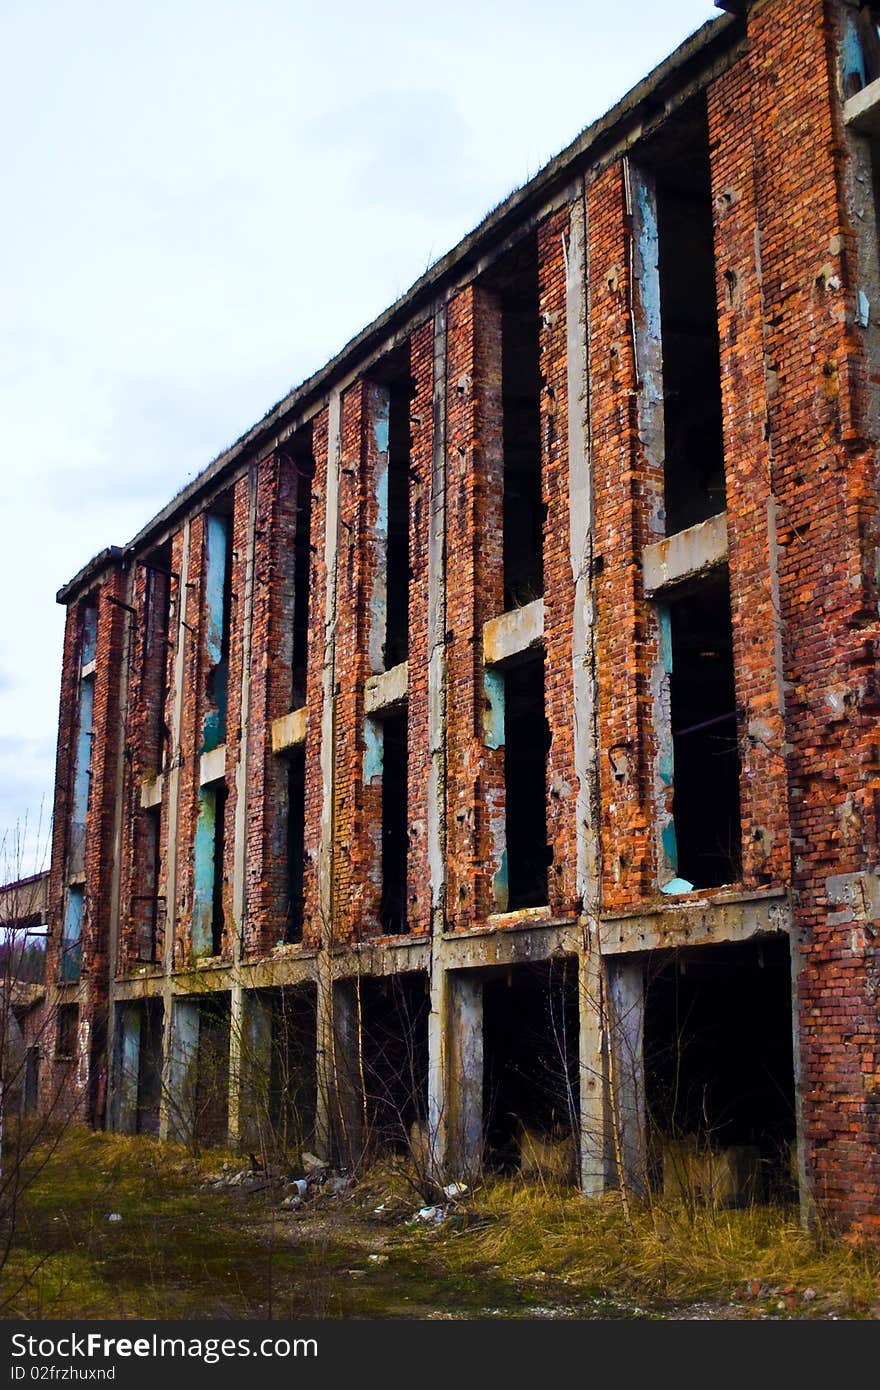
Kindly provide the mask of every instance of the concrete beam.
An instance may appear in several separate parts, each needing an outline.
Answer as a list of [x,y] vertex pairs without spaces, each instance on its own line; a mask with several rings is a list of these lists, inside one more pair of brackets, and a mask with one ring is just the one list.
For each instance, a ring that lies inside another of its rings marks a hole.
[[304,706],[299,709],[290,712],[274,720],[271,726],[272,751],[277,754],[304,743],[306,738],[308,709]]
[[225,779],[226,763],[226,745],[224,743],[200,755],[199,779],[200,787]]
[[765,894],[750,897],[737,892],[716,894],[711,898],[695,896],[687,901],[659,905],[653,910],[603,917],[600,923],[600,942],[603,955],[610,955],[745,940],[755,935],[791,931],[792,919],[791,906],[787,894],[779,889]]
[[161,773],[155,776],[147,778],[142,782],[140,790],[140,803],[141,809],[151,809],[161,805],[164,787],[164,778]]
[[523,606],[504,613],[484,624],[483,633],[483,643],[484,661],[487,666],[494,665],[522,654],[541,645],[544,632],[544,599],[539,598]]
[[408,664],[405,660],[389,670],[369,677],[365,685],[365,712],[368,717],[377,715],[403,703],[407,698]]
[[645,592],[648,597],[674,585],[699,577],[728,559],[726,511],[655,543],[645,546],[643,553],[643,572]]
[[844,105],[844,124],[863,134],[871,136],[880,134],[880,78],[878,78],[847,99]]

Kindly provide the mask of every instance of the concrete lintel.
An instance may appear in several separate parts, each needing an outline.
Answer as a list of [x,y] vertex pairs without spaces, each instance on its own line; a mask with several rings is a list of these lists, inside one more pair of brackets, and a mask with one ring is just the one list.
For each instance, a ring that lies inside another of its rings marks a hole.
[[140,799],[140,805],[142,809],[151,809],[161,805],[163,795],[164,779],[162,773],[153,777],[145,778],[141,784]]
[[643,569],[645,593],[650,596],[663,589],[699,576],[727,560],[727,518],[724,512],[685,529],[665,539],[646,546],[643,552]]
[[242,963],[239,967],[240,984],[244,990],[292,987],[316,982],[316,951],[312,949],[307,951],[280,948],[276,954],[252,962]]
[[276,754],[305,743],[308,711],[307,707],[303,706],[272,721],[271,729],[272,749]]
[[119,1003],[151,998],[163,998],[164,986],[163,974],[152,968],[154,973],[139,975],[130,975],[123,979],[117,979],[114,983],[114,1000]]
[[334,981],[363,976],[383,976],[421,971],[428,972],[431,966],[431,945],[427,935],[409,937],[396,942],[366,943],[331,954],[330,968]]
[[880,134],[880,77],[868,84],[844,102],[844,124],[863,134],[872,135]]
[[740,941],[759,934],[790,931],[792,924],[791,903],[786,895],[775,894],[769,897],[721,901],[704,898],[695,901],[660,907],[637,914],[601,920],[599,930],[601,951],[605,955]]
[[81,667],[80,677],[84,680],[94,676],[96,671],[96,659],[93,658],[92,660]]
[[224,743],[209,751],[202,754],[200,758],[199,783],[203,786],[221,780],[225,777],[226,765],[226,747]]
[[523,653],[541,644],[544,633],[544,598],[538,598],[530,603],[502,614],[483,625],[483,648],[485,665],[494,665]]
[[386,671],[369,677],[365,686],[365,711],[367,716],[373,716],[402,703],[407,698],[408,678],[408,663],[404,661]]
[[557,925],[521,929],[446,936],[442,943],[443,966],[453,970],[486,968],[547,960],[557,955],[576,955],[582,943],[582,933],[575,924]]

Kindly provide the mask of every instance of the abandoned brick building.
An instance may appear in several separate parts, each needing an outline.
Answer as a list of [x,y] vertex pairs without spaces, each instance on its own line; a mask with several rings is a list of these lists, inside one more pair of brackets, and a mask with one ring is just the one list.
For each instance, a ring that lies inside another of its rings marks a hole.
[[61,1083],[95,1124],[253,1147],[263,1133],[345,1158],[419,1139],[448,1174],[525,1165],[530,1146],[571,1147],[584,1191],[669,1182],[670,1153],[724,1167],[734,1193],[794,1195],[841,1226],[880,1227],[878,992],[880,977],[880,731],[877,444],[880,439],[880,275],[875,198],[880,172],[880,7],[830,0],[732,2],[418,281],[409,292],[209,466],[126,546],[103,550],[58,595],[66,610],[47,956],[52,1021],[39,1072],[44,1094]]

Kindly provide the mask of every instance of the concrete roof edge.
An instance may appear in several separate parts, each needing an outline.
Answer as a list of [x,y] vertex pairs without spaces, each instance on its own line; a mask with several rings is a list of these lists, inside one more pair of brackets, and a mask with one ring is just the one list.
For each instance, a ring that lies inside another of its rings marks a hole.
[[[261,419],[207,465],[158,512],[120,552],[130,556],[140,550],[178,514],[188,509],[193,500],[247,453],[253,451],[285,425],[286,420],[332,386],[333,381],[391,331],[396,322],[417,312],[418,306],[436,296],[445,281],[458,267],[465,267],[489,242],[502,236],[508,223],[548,196],[551,189],[573,174],[573,165],[596,153],[620,126],[636,118],[640,107],[692,63],[705,57],[709,49],[734,42],[744,26],[736,16],[723,13],[708,20],[607,111],[588,126],[528,182],[514,190],[447,254],[436,261],[404,294],[343,346],[334,357],[272,406]],[[58,592],[58,602],[66,602],[94,571],[98,560],[109,553],[104,551]]]
[[82,567],[75,576],[57,591],[56,602],[66,606],[84,588],[94,581],[105,571],[122,558],[125,548],[117,546],[108,546],[99,552]]

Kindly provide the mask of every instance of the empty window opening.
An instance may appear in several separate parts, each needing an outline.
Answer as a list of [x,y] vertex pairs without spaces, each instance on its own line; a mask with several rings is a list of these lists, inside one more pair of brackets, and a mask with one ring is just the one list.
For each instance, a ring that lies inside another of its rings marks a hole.
[[537,237],[529,236],[500,270],[503,436],[503,554],[505,610],[521,606],[543,595],[543,525],[546,510],[542,500],[540,421],[539,292]]
[[389,714],[383,719],[381,727],[383,746],[382,775],[382,816],[381,863],[382,883],[380,910],[380,921],[384,934],[402,934],[407,932],[408,790],[407,714],[405,708]]
[[193,954],[198,957],[219,955],[222,951],[224,920],[224,858],[225,852],[227,791],[224,783],[218,782],[202,788],[199,794],[200,809],[196,831],[194,861],[194,895],[192,937]]
[[140,1041],[138,1062],[136,1131],[156,1138],[159,1134],[159,1115],[162,1086],[163,1030],[164,1005],[161,999],[149,999],[141,1002]]
[[206,610],[207,700],[208,704],[203,727],[203,749],[209,751],[224,742],[226,736],[229,654],[231,637],[232,577],[233,564],[231,498],[220,504],[206,516]]
[[145,742],[143,757],[145,766],[159,771],[166,766],[170,737],[165,715],[168,690],[170,609],[172,576],[170,543],[166,543],[145,562],[145,632],[141,697],[146,713],[144,734]]
[[38,1045],[32,1045],[27,1047],[24,1060],[24,1073],[22,1091],[22,1113],[26,1115],[34,1113],[38,1107],[40,1063],[40,1049]]
[[548,865],[551,852],[547,840],[546,791],[546,764],[550,735],[544,707],[544,660],[542,653],[504,670],[504,757],[506,824],[506,858],[508,893],[508,909],[512,911],[546,904],[548,900]]
[[578,1131],[579,1102],[577,965],[567,958],[546,964],[497,970],[486,976],[483,988],[483,1103],[486,1165],[496,1171],[513,1172],[545,1182],[574,1183],[577,1171],[575,1136]]
[[663,374],[666,533],[673,534],[723,511],[726,504],[723,445],[722,411],[711,183],[705,103],[701,102],[671,124],[653,165],[655,179]]
[[81,667],[89,667],[96,659],[97,641],[98,610],[96,601],[92,599],[85,603],[82,610],[80,644],[80,657]]
[[195,1061],[195,1085],[191,1094],[193,1107],[191,1131],[200,1145],[219,1146],[226,1142],[228,1127],[229,1068],[230,1050],[230,1006],[228,994],[198,1000],[198,1049]]
[[749,942],[697,948],[652,956],[647,973],[644,1025],[645,1092],[648,1115],[648,1147],[652,1184],[670,1196],[722,1205],[746,1205],[756,1201],[795,1199],[797,1194],[796,1125],[792,1040],[792,985],[788,940],[784,937],[767,937]]
[[80,979],[82,947],[82,928],[84,912],[84,887],[78,883],[68,887],[62,937],[60,967],[60,979],[64,982],[76,982]]
[[861,3],[856,14],[850,9],[846,12],[842,57],[843,98],[849,98],[880,77],[880,6],[872,3]]
[[214,789],[215,815],[211,931],[212,955],[217,956],[222,952],[225,915],[223,902],[226,825],[227,788],[221,784]]
[[68,871],[71,875],[82,873],[85,866],[85,844],[87,817],[90,797],[93,729],[94,695],[94,673],[80,679],[77,721],[77,733],[74,772],[69,851],[68,858]]
[[57,1060],[70,1061],[76,1059],[78,1048],[79,1010],[78,1004],[62,1004],[57,1007],[56,1040],[55,1056]]
[[304,915],[304,893],[306,802],[305,746],[294,748],[289,756],[287,768],[287,906],[284,940],[289,943],[299,942],[302,938]]
[[269,1130],[279,1154],[299,1156],[303,1150],[310,1150],[314,1144],[317,1104],[316,1067],[317,993],[313,984],[271,990],[271,1050],[268,1101]]
[[159,958],[159,928],[164,925],[164,899],[160,899],[160,852],[161,806],[155,806],[141,811],[143,893],[133,895],[132,903],[137,935],[136,944],[138,961],[155,963]]
[[[423,1156],[426,1143],[428,1052],[428,1018],[430,1007],[427,976],[416,972],[379,978],[362,978],[356,986],[355,1009],[359,1010],[359,1028],[363,1041],[363,1080],[367,1133],[364,1137],[366,1151],[374,1155],[381,1152],[415,1153],[416,1160]],[[360,1080],[354,1077],[354,1090],[360,1092]]]
[[668,607],[672,667],[670,681],[674,776],[673,814],[679,876],[701,889],[738,881],[741,871],[740,768],[728,573],[725,567],[714,580],[702,582],[693,592],[675,599]]
[[297,709],[306,704],[310,594],[311,546],[311,512],[312,488],[315,466],[311,450],[311,429],[309,429],[307,442],[296,437],[298,444],[292,457],[292,465],[296,473],[296,515],[294,531],[293,572],[292,691],[291,708]]
[[410,407],[412,384],[409,378],[393,382],[389,389],[388,516],[385,669],[389,669],[408,658],[410,561],[409,546],[410,522],[410,460],[411,442]]

